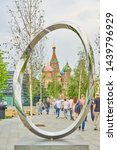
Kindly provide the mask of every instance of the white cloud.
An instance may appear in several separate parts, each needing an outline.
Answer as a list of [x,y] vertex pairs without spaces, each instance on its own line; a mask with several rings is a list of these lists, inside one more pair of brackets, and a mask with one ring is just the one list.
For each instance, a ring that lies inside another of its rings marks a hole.
[[[94,40],[96,35],[99,31],[99,1],[95,0],[61,0],[63,1],[57,0],[50,0],[52,1],[45,0],[43,4],[44,4],[45,15],[45,19],[46,23],[45,26],[61,21],[70,21],[81,26],[85,31],[87,35],[90,39],[93,44],[94,44]],[[71,39],[71,35],[67,34],[63,34],[63,35],[58,41],[60,42],[56,42],[58,45],[58,49],[56,50],[61,51],[64,47],[64,49],[61,56],[64,56],[64,60],[60,61],[63,62],[62,66],[68,58],[69,58],[71,65],[74,66],[78,57],[77,58],[75,54],[74,56],[74,44],[76,47],[77,39],[76,41]],[[56,33],[54,36],[49,37],[49,45],[51,48],[52,41],[53,43],[52,38],[56,41],[57,39]],[[66,38],[68,45],[64,45],[62,48],[62,42],[59,41],[64,41]],[[98,55],[98,57],[96,59],[100,57]],[[77,54],[76,50],[75,53]],[[71,43],[70,45],[68,44]],[[70,42],[71,41],[73,42]]]
[[[99,1],[97,0],[43,0],[42,7],[44,9],[45,13],[44,20],[45,18],[45,26],[47,26],[54,23],[62,21],[71,21],[81,26],[86,32],[91,41],[94,41],[95,36],[98,32],[99,28]],[[76,49],[79,44],[74,38],[75,37],[71,37],[71,34],[67,33],[62,35],[62,36],[58,33],[49,36],[47,43],[47,45],[49,50],[48,52],[48,56],[51,56],[51,46],[55,40],[55,42],[56,42],[59,60],[61,62],[61,66],[64,64],[66,60],[70,61],[72,67],[76,63],[77,59],[77,53]],[[0,1],[0,7],[1,5],[0,14],[0,19],[1,17],[0,26],[0,42],[7,41],[10,36],[10,31],[9,27],[7,23],[9,19],[8,10],[7,11],[6,5],[10,5],[12,8],[12,1],[10,0],[3,0],[5,1]]]
[[71,21],[77,24],[78,24],[84,28],[89,35],[91,38],[91,36],[94,37],[94,34],[99,31],[97,31],[99,27],[99,2],[98,2],[95,0],[72,0],[74,1],[68,0],[61,0],[63,1],[57,0],[52,0],[51,2],[47,0],[46,0],[44,4],[45,11],[45,15],[46,25],[54,23],[60,21]]

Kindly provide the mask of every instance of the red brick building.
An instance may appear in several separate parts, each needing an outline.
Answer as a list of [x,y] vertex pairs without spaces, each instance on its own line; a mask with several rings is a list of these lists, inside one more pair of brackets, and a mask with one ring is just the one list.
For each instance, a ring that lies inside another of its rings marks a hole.
[[60,71],[59,64],[59,62],[56,55],[56,46],[54,46],[52,47],[53,51],[52,56],[49,64],[45,66],[44,65],[43,72],[43,82],[45,87],[47,87],[50,81],[51,83],[53,79],[55,79],[59,81],[61,85],[65,88],[67,87],[67,84],[71,74],[71,69],[67,61],[66,65],[63,67],[62,71]]

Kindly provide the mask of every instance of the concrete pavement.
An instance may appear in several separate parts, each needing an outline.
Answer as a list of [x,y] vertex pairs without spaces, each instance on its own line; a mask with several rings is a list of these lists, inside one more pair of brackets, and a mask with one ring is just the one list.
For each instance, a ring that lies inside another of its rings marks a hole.
[[[24,126],[19,117],[15,117],[11,119],[0,120],[0,150],[14,150],[14,145],[16,145],[20,139],[27,136],[32,137],[38,137],[32,133],[26,128]],[[68,115],[68,119],[64,119],[62,113],[60,118],[56,119],[56,116],[55,116],[52,111],[48,116],[45,112],[41,115],[35,116],[33,116],[32,121],[38,126],[44,130],[51,131],[58,131],[63,129],[69,126],[73,121],[69,119],[69,117]],[[80,136],[87,142],[88,142],[90,150],[99,150],[100,148],[100,141],[99,143],[100,137],[100,132],[98,131],[94,131],[93,129],[94,127],[92,122],[90,118],[90,114],[88,114],[88,120],[86,123],[85,131],[79,131],[79,129],[77,129],[74,133],[69,136],[73,137],[77,137]]]

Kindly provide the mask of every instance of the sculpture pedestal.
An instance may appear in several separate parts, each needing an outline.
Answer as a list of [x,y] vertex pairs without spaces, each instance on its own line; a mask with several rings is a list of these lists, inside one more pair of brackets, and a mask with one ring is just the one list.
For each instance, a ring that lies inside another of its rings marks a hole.
[[36,137],[25,137],[20,140],[17,145],[16,144],[14,150],[89,150],[89,145],[84,140],[81,136],[73,137],[75,138],[68,136],[70,137],[67,137],[62,139],[52,140],[54,141],[49,140]]

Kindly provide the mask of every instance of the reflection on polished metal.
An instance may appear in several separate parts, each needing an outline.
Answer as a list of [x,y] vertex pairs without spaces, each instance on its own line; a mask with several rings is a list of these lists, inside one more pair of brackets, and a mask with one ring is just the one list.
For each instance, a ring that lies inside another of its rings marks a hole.
[[[39,136],[45,138],[53,140],[53,139],[62,138],[74,132],[84,119],[89,109],[91,101],[91,97],[93,96],[94,88],[94,57],[92,48],[86,36],[83,32],[79,27],[74,25],[71,23],[58,23],[45,28],[44,30],[37,34],[37,35],[31,42],[26,49],[18,63],[15,70],[13,82],[14,98],[15,105],[19,115],[23,123],[30,131]],[[78,118],[68,127],[67,128],[60,131],[52,132],[45,131],[35,126],[25,113],[22,105],[21,94],[22,81],[25,69],[29,58],[33,51],[34,46],[46,35],[51,32],[58,29],[68,29],[72,31],[77,34],[77,35],[80,39],[83,45],[84,49],[86,55],[89,78],[89,87],[85,105],[84,106]]]

